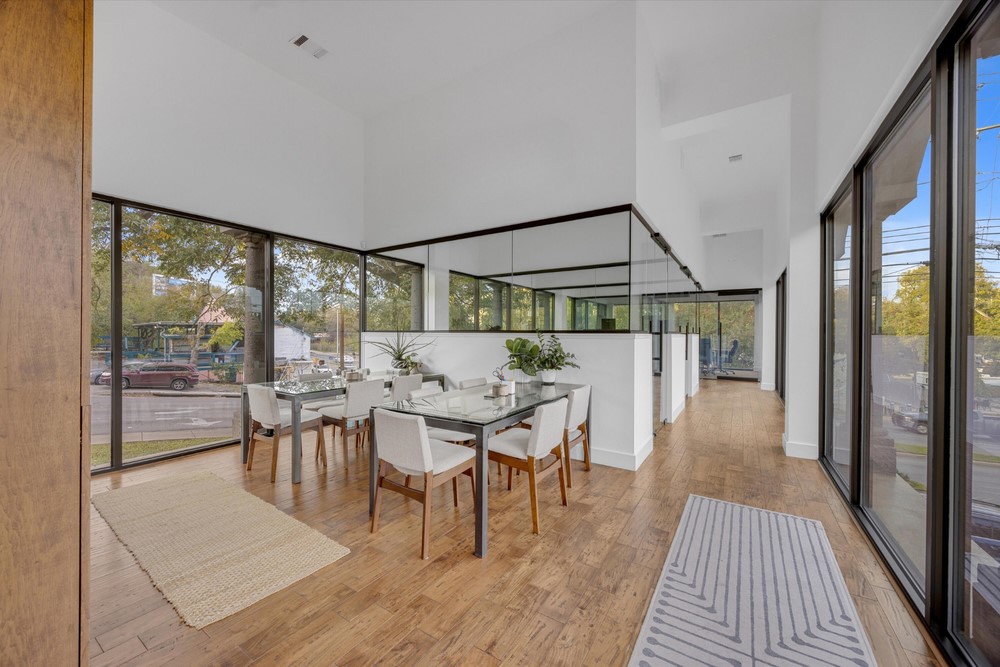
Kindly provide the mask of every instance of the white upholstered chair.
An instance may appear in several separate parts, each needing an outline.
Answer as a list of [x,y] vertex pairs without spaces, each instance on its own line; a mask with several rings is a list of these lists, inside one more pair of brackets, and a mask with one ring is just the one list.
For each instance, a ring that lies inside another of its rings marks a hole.
[[487,379],[482,377],[478,378],[474,378],[463,380],[459,382],[459,389],[462,390],[480,386],[483,386],[487,384]]
[[369,428],[369,416],[371,408],[384,402],[384,379],[377,379],[347,384],[345,402],[341,405],[321,408],[319,412],[323,418],[323,422],[333,424],[333,434],[336,439],[337,429],[341,431],[344,453],[344,465],[347,466],[348,450],[347,438],[353,434],[356,438],[355,447],[362,445]]
[[[248,384],[247,389],[252,423],[246,470],[252,470],[256,442],[260,440],[269,441],[272,445],[271,482],[275,482],[277,460],[281,436],[291,432],[292,417],[290,408],[280,409],[273,388]],[[322,414],[307,410],[301,410],[301,429],[315,428],[317,435],[316,456],[321,458],[324,466],[327,462],[324,439]],[[259,433],[260,429],[273,430],[273,435],[269,436]]]
[[409,375],[401,375],[393,378],[390,393],[390,400],[394,402],[402,401],[408,399],[410,393],[421,388],[423,380],[422,374],[413,374]]
[[[512,469],[525,470],[528,476],[533,533],[539,533],[539,523],[537,493],[537,481],[550,475],[554,470],[558,473],[562,504],[567,505],[566,489],[562,462],[563,434],[568,404],[565,398],[536,408],[530,429],[514,428],[495,435],[489,441],[489,459],[508,466],[508,491],[512,485]],[[553,457],[551,461],[545,462],[549,456]]]
[[[429,559],[430,522],[433,488],[452,480],[454,504],[458,506],[457,476],[464,473],[471,478],[473,491],[475,496],[475,452],[468,448],[429,438],[423,416],[397,413],[378,408],[374,413],[378,447],[378,466],[376,492],[370,532],[377,533],[383,489],[388,489],[417,500],[423,503],[423,522],[421,558]],[[424,480],[424,488],[420,490],[401,485],[386,478],[393,468],[408,476],[421,476]]]
[[[590,447],[587,421],[591,392],[591,385],[585,385],[572,390],[567,397],[568,401],[567,415],[563,437],[563,454],[567,488],[572,488],[572,474],[570,454],[570,450],[578,444],[583,443],[584,470],[589,471],[591,467],[590,463]],[[522,421],[519,425],[523,428],[531,428],[533,421],[532,417]]]

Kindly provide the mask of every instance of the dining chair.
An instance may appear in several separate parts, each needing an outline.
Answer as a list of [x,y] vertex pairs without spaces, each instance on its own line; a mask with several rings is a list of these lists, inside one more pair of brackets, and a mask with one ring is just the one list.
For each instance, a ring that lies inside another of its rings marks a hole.
[[[371,524],[371,533],[377,533],[383,487],[419,501],[423,504],[423,524],[421,550],[421,559],[429,559],[430,524],[433,489],[448,481],[452,481],[454,505],[458,508],[458,475],[465,474],[470,477],[475,497],[475,452],[465,447],[430,438],[422,416],[397,413],[378,408],[374,414],[378,443],[377,482]],[[423,491],[400,485],[386,477],[394,469],[408,476],[423,476],[424,486]]]
[[[567,397],[568,401],[567,416],[563,436],[563,456],[566,473],[566,484],[568,488],[572,488],[572,469],[570,455],[570,450],[578,444],[583,443],[584,471],[591,470],[589,436],[587,422],[591,392],[591,385],[585,385],[570,391]],[[533,421],[531,417],[517,424],[522,428],[531,428]]]
[[[562,436],[568,407],[566,398],[536,408],[531,429],[512,428],[489,439],[489,459],[508,466],[508,491],[512,486],[512,470],[525,470],[528,476],[533,533],[539,534],[539,522],[537,492],[537,482],[551,474],[554,470],[558,473],[562,504],[567,506],[567,498],[562,457],[563,440]],[[549,463],[545,460],[550,456],[554,457]]]
[[345,400],[343,404],[319,409],[325,423],[334,424],[333,434],[335,439],[339,427],[341,432],[344,452],[344,464],[347,468],[348,448],[348,436],[355,435],[355,447],[362,445],[369,429],[369,416],[371,408],[384,402],[384,381],[379,379],[349,383],[346,389]]
[[[291,433],[292,417],[290,408],[280,408],[273,388],[250,384],[247,388],[251,419],[251,436],[249,444],[246,470],[251,472],[256,442],[261,440],[270,442],[272,446],[271,483],[275,482],[280,438],[284,434]],[[323,429],[323,418],[321,414],[307,410],[301,410],[301,429],[315,427],[317,434],[317,442],[316,457],[321,457],[324,467],[327,463]],[[268,429],[274,433],[270,436],[257,432],[261,429]]]
[[393,378],[390,393],[390,400],[396,402],[406,400],[411,392],[421,388],[423,380],[422,374],[412,374],[410,375],[401,375]]
[[[302,403],[302,408],[316,411],[325,407],[330,407],[343,404],[344,399],[341,395],[337,397],[327,398],[308,401]],[[338,376],[332,372],[314,372],[312,373],[302,373],[296,380],[301,381],[328,380],[333,379]]]
[[474,378],[463,380],[459,382],[459,389],[463,390],[475,387],[482,386],[487,384],[487,379],[482,377],[478,378]]

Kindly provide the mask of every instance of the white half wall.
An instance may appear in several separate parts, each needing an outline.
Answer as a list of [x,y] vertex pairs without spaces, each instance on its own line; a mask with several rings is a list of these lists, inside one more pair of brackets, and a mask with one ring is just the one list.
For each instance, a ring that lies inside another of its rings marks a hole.
[[143,0],[119,2],[97,0],[94,12],[93,191],[317,240],[358,248],[363,239],[364,130],[363,121],[151,3]]
[[371,248],[632,202],[635,178],[635,94],[634,55],[635,5],[620,2],[525,49],[366,121],[365,201],[366,241]]
[[687,396],[693,396],[698,393],[700,386],[700,351],[699,346],[700,336],[696,334],[687,334],[688,337],[686,351],[686,365],[685,392]]
[[[652,450],[653,435],[650,417],[652,410],[652,379],[649,368],[652,351],[652,336],[648,334],[595,334],[574,333],[559,335],[566,350],[576,354],[581,369],[568,368],[559,372],[557,381],[592,385],[591,426],[591,454],[593,463],[636,471]],[[426,373],[442,373],[447,376],[449,389],[456,388],[459,380],[477,377],[493,378],[492,371],[508,360],[503,342],[513,334],[481,332],[430,332],[421,337],[423,341],[434,341],[433,345],[418,353]],[[361,364],[373,370],[389,369],[389,359],[366,342],[387,339],[386,333],[362,333]],[[580,453],[574,449],[573,458],[579,458]]]
[[666,423],[674,423],[683,411],[687,394],[688,366],[685,356],[687,341],[687,334],[664,334],[662,338],[662,359],[660,379],[661,385],[661,416]]

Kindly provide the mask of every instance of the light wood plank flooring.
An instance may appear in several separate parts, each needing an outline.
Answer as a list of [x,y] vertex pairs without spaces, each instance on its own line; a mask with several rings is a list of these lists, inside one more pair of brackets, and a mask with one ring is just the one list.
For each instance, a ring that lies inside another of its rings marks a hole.
[[693,493],[817,519],[823,523],[882,667],[940,664],[819,464],[784,457],[781,450],[782,408],[775,396],[752,383],[705,381],[676,425],[661,428],[649,460],[635,473],[597,466],[587,474],[576,461],[568,508],[560,506],[557,478],[548,478],[540,489],[541,535],[532,535],[526,478],[522,474],[510,492],[494,478],[490,491],[490,555],[483,561],[472,555],[474,517],[468,484],[460,485],[460,508],[454,509],[448,484],[435,493],[430,561],[420,561],[421,504],[394,494],[385,495],[380,533],[368,534],[366,456],[351,449],[346,470],[338,441],[325,472],[312,461],[313,440],[306,435],[302,485],[291,485],[287,447],[281,453],[277,483],[269,483],[269,451],[262,447],[253,473],[244,472],[235,447],[93,479],[93,493],[192,469],[211,470],[352,549],[349,556],[253,606],[200,631],[184,626],[97,513],[92,513],[91,626],[90,652],[92,665],[210,664],[425,665],[458,664],[621,665],[627,661],[688,494]]

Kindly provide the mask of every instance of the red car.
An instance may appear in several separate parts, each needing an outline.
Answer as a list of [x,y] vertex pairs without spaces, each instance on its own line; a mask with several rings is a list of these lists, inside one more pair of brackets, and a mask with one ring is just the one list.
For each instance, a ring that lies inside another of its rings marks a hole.
[[[122,388],[137,387],[170,388],[179,391],[198,384],[199,380],[199,374],[195,365],[172,362],[148,362],[137,364],[127,364],[122,370]],[[111,385],[111,371],[104,371],[98,379],[98,384]]]

